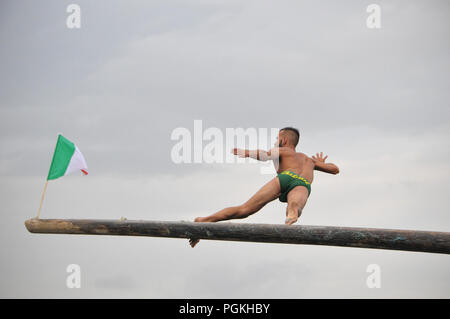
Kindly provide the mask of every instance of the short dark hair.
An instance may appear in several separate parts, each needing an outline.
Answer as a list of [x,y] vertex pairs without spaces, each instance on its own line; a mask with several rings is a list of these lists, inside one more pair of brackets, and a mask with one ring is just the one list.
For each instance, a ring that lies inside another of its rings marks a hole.
[[283,131],[287,133],[287,136],[290,142],[296,147],[299,141],[300,134],[298,129],[291,127],[285,127],[280,130],[281,133]]

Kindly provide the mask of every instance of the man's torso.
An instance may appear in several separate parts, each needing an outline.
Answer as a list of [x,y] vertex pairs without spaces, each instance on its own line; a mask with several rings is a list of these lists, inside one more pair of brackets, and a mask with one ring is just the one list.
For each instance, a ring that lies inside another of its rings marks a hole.
[[313,174],[315,165],[312,159],[305,154],[288,149],[289,150],[280,150],[279,161],[277,171],[278,174],[286,170],[288,170],[296,174],[301,176],[306,179],[311,183],[312,183],[314,177]]

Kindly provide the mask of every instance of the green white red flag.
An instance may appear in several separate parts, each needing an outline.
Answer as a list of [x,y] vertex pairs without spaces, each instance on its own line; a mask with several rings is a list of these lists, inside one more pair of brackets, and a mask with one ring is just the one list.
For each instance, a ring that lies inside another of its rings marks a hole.
[[40,204],[36,218],[39,218],[45,194],[49,180],[53,180],[58,178],[69,174],[75,171],[80,170],[84,175],[88,175],[87,169],[87,165],[84,157],[81,152],[75,144],[59,134],[56,146],[54,152],[48,175],[41,198]]
[[47,180],[53,180],[79,170],[85,175],[88,175],[87,169],[87,165],[83,155],[75,144],[59,134],[53,157],[48,175]]

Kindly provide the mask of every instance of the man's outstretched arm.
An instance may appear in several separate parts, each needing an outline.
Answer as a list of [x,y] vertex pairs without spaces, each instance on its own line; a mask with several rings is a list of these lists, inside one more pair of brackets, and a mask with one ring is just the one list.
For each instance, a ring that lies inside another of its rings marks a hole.
[[318,153],[314,156],[313,154],[312,158],[313,160],[315,165],[314,169],[320,171],[332,174],[336,174],[335,175],[339,173],[339,169],[335,164],[331,163],[325,163],[325,159],[326,160],[328,156],[323,157],[323,152],[319,153],[321,154]]
[[232,151],[233,154],[243,158],[248,157],[261,161],[275,160],[279,158],[280,152],[280,148],[275,148],[268,151],[260,150],[246,150],[234,148]]

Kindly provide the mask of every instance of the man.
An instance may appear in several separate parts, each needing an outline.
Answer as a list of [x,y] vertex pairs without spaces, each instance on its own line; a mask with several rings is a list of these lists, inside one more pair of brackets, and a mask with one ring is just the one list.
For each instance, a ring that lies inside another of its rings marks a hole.
[[[244,204],[223,209],[212,215],[205,217],[197,217],[194,222],[216,222],[224,220],[245,218],[257,212],[268,203],[278,198],[282,202],[287,202],[286,218],[285,224],[290,225],[296,222],[300,216],[310,194],[314,171],[316,170],[332,174],[339,174],[339,168],[334,164],[325,162],[328,156],[323,157],[323,152],[317,154],[311,158],[306,155],[295,150],[299,140],[299,131],[291,127],[287,127],[280,130],[275,145],[276,147],[268,151],[256,150],[249,150],[233,149],[232,152],[240,157],[250,157],[262,161],[273,160],[278,174],[278,175],[266,184]],[[194,238],[189,240],[192,248],[200,241]]]

